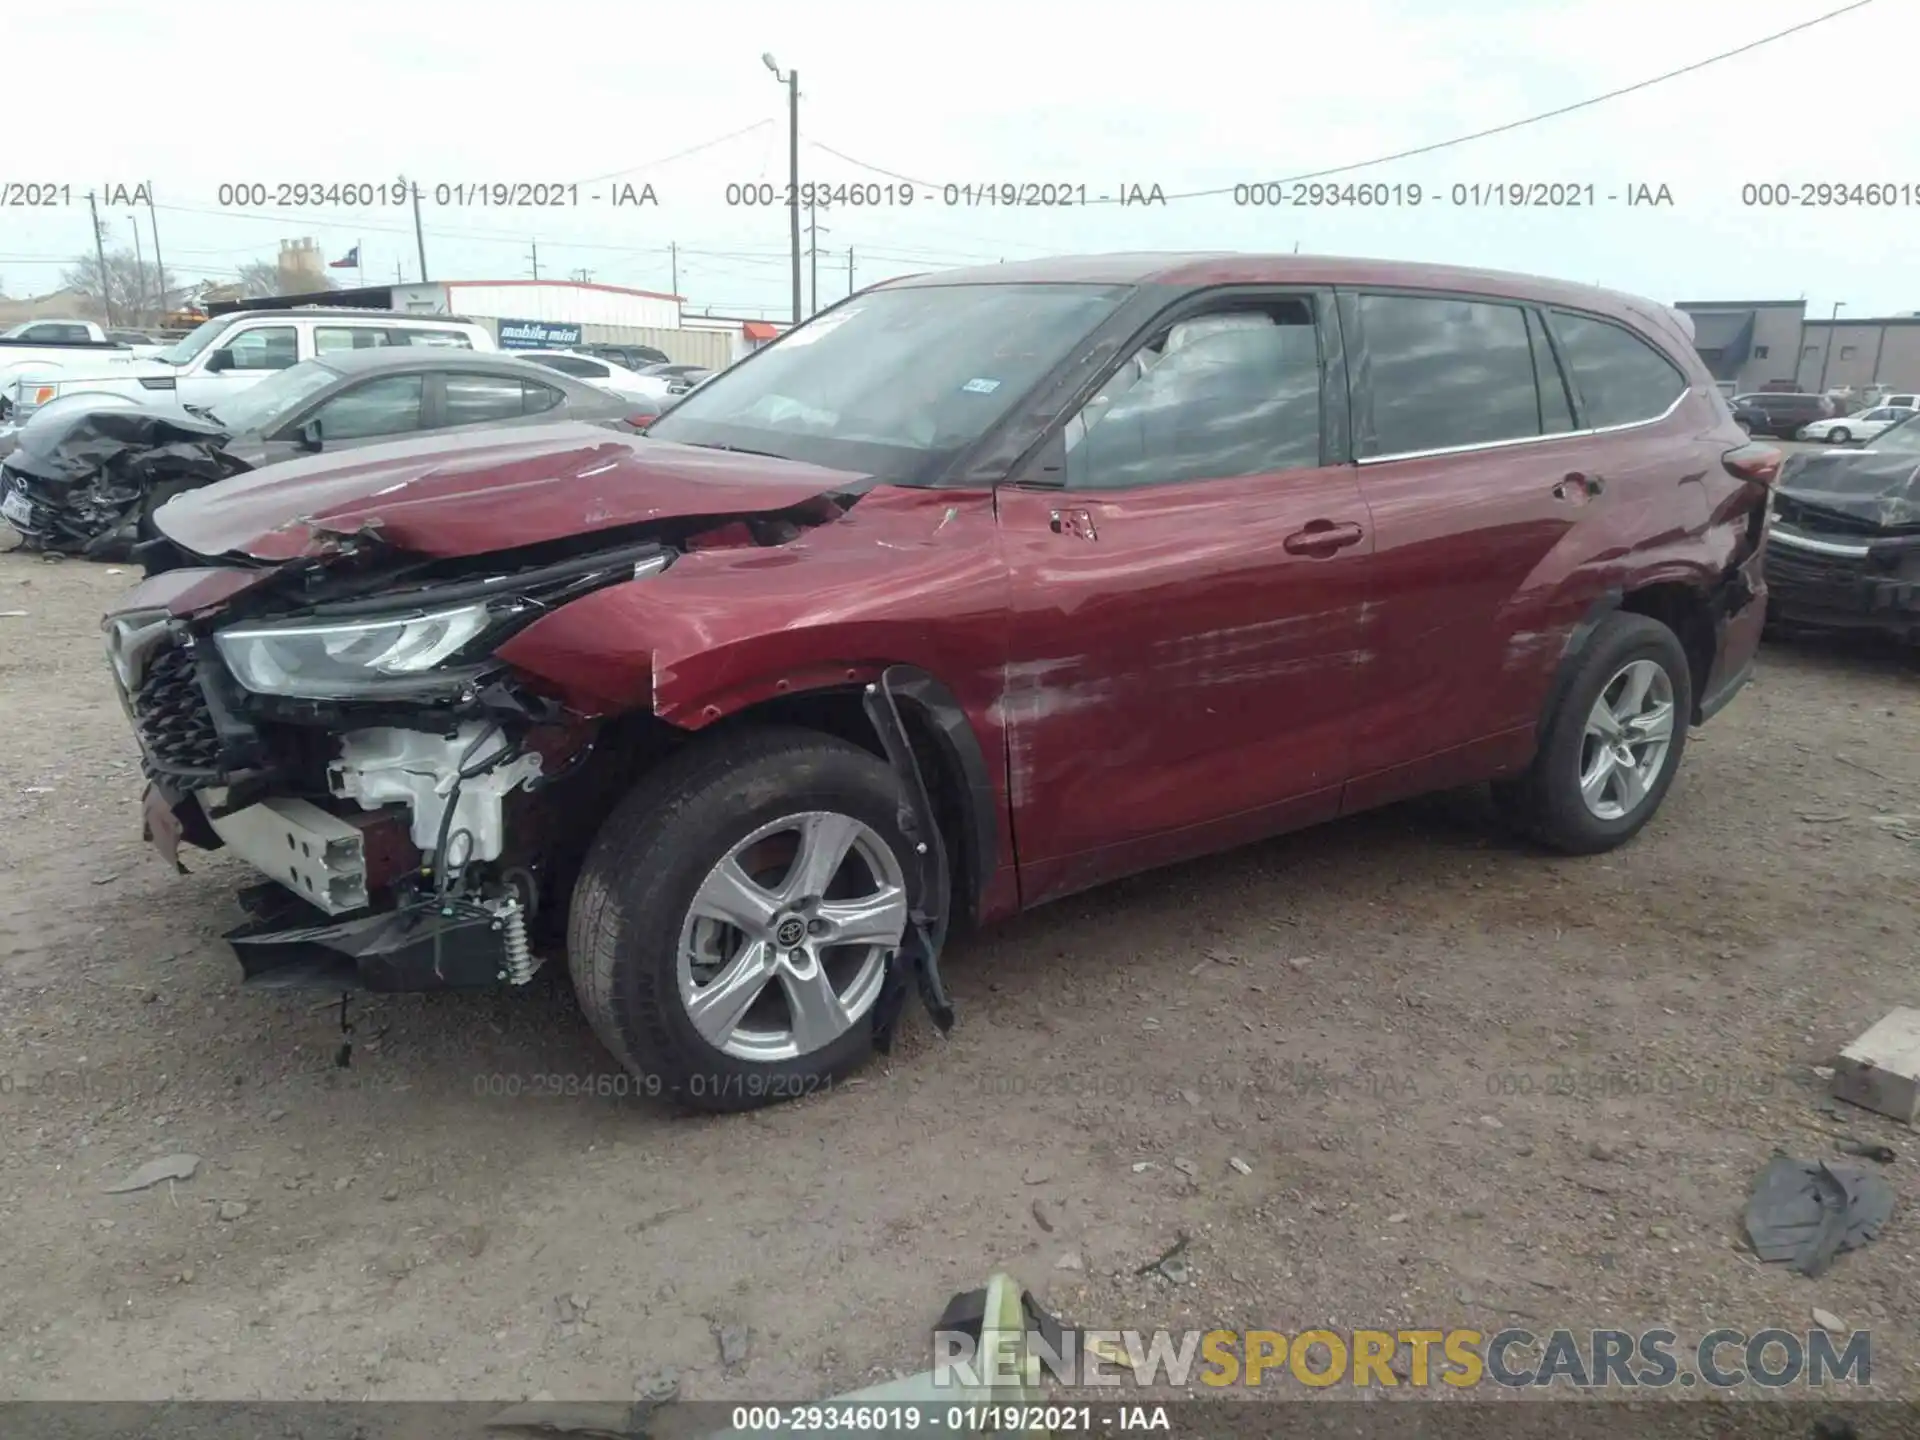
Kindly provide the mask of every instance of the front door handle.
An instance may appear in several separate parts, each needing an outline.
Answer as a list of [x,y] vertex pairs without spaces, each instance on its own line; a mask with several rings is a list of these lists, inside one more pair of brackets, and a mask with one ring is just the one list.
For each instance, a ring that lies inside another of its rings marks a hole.
[[1327,557],[1362,540],[1365,533],[1360,525],[1349,523],[1338,524],[1327,520],[1314,520],[1301,530],[1286,537],[1282,546],[1288,553],[1313,557]]
[[1085,509],[1053,510],[1050,515],[1049,527],[1054,534],[1070,535],[1090,541],[1098,539],[1090,512]]

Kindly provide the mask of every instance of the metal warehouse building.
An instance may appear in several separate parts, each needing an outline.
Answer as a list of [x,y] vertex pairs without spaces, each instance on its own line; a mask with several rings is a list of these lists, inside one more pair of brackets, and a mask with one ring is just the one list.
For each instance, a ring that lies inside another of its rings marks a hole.
[[1769,383],[1791,384],[1798,391],[1857,390],[1875,385],[1905,390],[1920,390],[1920,313],[1880,318],[1833,317],[1808,319],[1804,300],[1785,301],[1680,302],[1674,307],[1689,314],[1695,326],[1695,346],[1716,379],[1734,382],[1739,392],[1757,390]]
[[407,313],[460,315],[488,325],[504,348],[536,348],[598,343],[632,343],[656,347],[678,363],[725,367],[780,333],[786,327],[765,321],[684,315],[682,296],[583,281],[518,279],[514,280],[462,280],[361,287],[209,305],[209,313],[321,305],[393,310]]

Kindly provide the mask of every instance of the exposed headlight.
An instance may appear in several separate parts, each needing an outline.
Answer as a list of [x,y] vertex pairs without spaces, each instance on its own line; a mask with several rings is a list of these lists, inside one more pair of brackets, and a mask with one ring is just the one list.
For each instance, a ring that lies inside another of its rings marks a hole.
[[443,681],[450,688],[466,678],[464,669],[438,675],[430,674],[505,617],[506,608],[495,601],[403,616],[289,625],[240,626],[218,632],[213,638],[239,684],[253,693],[318,699],[366,697],[390,689],[414,690]]

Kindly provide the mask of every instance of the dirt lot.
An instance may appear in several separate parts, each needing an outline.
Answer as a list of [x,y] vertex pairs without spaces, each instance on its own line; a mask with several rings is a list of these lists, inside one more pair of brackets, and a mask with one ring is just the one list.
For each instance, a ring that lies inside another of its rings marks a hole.
[[[1034,914],[949,952],[961,1025],[944,1043],[917,1017],[902,1054],[831,1094],[741,1120],[677,1119],[642,1101],[566,1095],[613,1071],[559,983],[513,999],[403,998],[356,1004],[351,1068],[336,1068],[341,1018],[310,994],[243,993],[223,944],[241,867],[203,855],[179,878],[140,844],[136,758],[100,656],[94,618],[128,575],[0,554],[0,628],[1,797],[0,986],[0,1370],[5,1397],[630,1397],[637,1379],[673,1367],[689,1397],[822,1395],[926,1364],[926,1330],[948,1295],[1007,1264],[1073,1319],[1094,1325],[1569,1326],[1806,1328],[1814,1304],[1875,1333],[1875,1389],[1920,1395],[1920,1154],[1907,1131],[1861,1115],[1851,1128],[1894,1144],[1901,1205],[1883,1237],[1815,1282],[1757,1264],[1737,1243],[1748,1184],[1774,1148],[1824,1156],[1812,1069],[1892,1005],[1916,1003],[1914,898],[1920,858],[1920,666],[1878,647],[1773,646],[1749,693],[1694,741],[1667,809],[1635,845],[1599,860],[1548,859],[1499,839],[1473,796],[1421,802],[1136,881]],[[101,1188],[146,1160],[180,1150],[205,1157],[195,1178],[120,1197]],[[1193,1235],[1187,1284],[1133,1275],[1184,1230]],[[723,1369],[714,1331],[745,1329],[745,1362]]]

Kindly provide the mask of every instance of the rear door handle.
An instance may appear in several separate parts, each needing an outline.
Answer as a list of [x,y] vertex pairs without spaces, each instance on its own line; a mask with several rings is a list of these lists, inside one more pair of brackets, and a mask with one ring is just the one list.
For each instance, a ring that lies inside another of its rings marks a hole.
[[1330,556],[1338,551],[1361,541],[1365,533],[1360,525],[1349,523],[1338,524],[1325,520],[1314,520],[1299,531],[1287,536],[1283,542],[1283,547],[1288,553],[1316,557]]
[[1604,488],[1604,479],[1599,476],[1574,472],[1567,475],[1552,488],[1555,499],[1582,505],[1586,500],[1599,496]]

